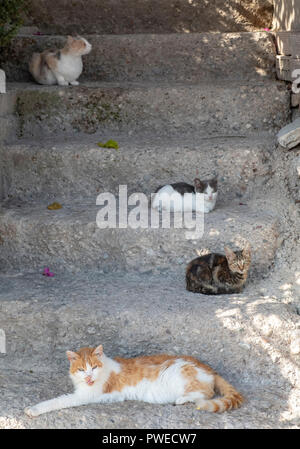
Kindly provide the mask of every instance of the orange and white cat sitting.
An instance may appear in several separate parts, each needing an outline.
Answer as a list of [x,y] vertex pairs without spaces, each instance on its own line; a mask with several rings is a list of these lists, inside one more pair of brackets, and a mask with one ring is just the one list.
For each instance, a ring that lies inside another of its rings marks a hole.
[[[117,402],[127,400],[137,400],[146,402],[163,404],[167,403],[182,404],[189,402],[194,402],[199,410],[206,410],[216,412],[222,412],[229,409],[239,407],[243,401],[242,396],[226,381],[209,367],[191,356],[181,356],[163,355],[143,356],[129,359],[119,358],[111,359],[103,353],[102,344],[96,348],[82,348],[77,352],[67,351],[67,356],[70,362],[70,376],[74,386],[74,393],[60,396],[25,409],[25,413],[32,418],[41,414],[56,410],[93,403],[100,403]],[[221,394],[220,398],[212,399],[216,390]]]
[[68,36],[66,44],[62,50],[46,50],[41,53],[34,53],[29,65],[29,70],[35,80],[40,84],[50,85],[57,84],[64,86],[71,84],[75,86],[80,83],[76,80],[81,74],[83,69],[82,56],[88,54],[91,50],[92,46],[87,40],[81,37],[75,37]]

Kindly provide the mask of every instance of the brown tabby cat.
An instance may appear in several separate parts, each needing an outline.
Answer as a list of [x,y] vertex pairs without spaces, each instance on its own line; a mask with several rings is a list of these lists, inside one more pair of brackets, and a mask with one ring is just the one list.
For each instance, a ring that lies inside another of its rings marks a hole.
[[250,245],[248,244],[242,251],[233,251],[225,246],[225,256],[220,254],[213,253],[198,257],[189,263],[186,270],[186,286],[187,290],[197,293],[201,293],[209,295],[214,294],[240,293],[243,289],[246,282],[251,262],[251,252]]

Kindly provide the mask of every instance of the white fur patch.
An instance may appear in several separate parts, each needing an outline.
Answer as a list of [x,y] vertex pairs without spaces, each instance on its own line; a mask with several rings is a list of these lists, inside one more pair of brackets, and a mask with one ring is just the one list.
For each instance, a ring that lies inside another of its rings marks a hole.
[[61,54],[61,57],[57,64],[57,68],[53,73],[58,74],[64,78],[64,80],[70,82],[76,80],[81,74],[83,69],[83,65],[81,56],[74,56],[70,54]]
[[[159,210],[164,210],[172,212],[188,212],[196,210],[196,197],[195,193],[187,193],[182,195],[178,192],[170,185],[165,185],[155,194],[154,199],[152,203],[152,207]],[[209,185],[204,193],[198,195],[203,195],[204,205],[204,210],[199,212],[208,213],[214,209],[216,203],[217,197],[217,192],[213,192],[213,190]]]
[[184,394],[185,380],[181,373],[181,369],[186,363],[184,360],[178,359],[170,366],[162,369],[157,379],[153,381],[146,379],[144,379],[134,387],[125,387],[122,391],[125,400],[138,400],[146,402],[163,404],[164,403],[175,403],[176,399]]
[[204,382],[210,384],[214,381],[214,376],[211,374],[202,369],[197,367],[197,380],[201,381],[199,382]]

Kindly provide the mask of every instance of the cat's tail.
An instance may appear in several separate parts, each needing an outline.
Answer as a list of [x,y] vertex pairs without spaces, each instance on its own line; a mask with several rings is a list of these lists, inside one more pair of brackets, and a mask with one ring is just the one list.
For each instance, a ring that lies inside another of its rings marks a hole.
[[213,412],[223,412],[230,409],[235,408],[239,408],[244,401],[243,396],[230,384],[217,374],[215,374],[215,387],[222,396],[221,398],[208,400],[202,399],[197,401],[197,408],[200,410],[205,410]]

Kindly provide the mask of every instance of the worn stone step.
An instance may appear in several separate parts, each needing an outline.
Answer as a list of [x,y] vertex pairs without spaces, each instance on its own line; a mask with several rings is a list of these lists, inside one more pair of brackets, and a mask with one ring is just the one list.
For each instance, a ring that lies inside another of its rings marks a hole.
[[[249,80],[254,79],[261,81],[267,78],[275,78],[275,57],[276,53],[273,35],[263,32],[253,33],[213,33],[171,34],[161,35],[157,34],[121,35],[84,35],[92,45],[92,52],[83,58],[84,68],[80,80],[112,82],[166,81],[173,82],[198,82],[218,80]],[[48,48],[62,48],[66,41],[66,36],[17,36],[6,51],[1,52],[0,63],[5,70],[9,81],[31,81],[32,78],[28,70],[28,64],[34,51],[40,52]]]
[[[243,246],[246,239],[250,242],[253,252],[253,275],[262,276],[273,263],[278,244],[279,219],[267,210],[263,212],[246,203],[234,203],[227,207],[223,204],[218,204],[213,212],[204,215],[204,234],[200,217],[197,218],[197,235],[182,226],[175,228],[171,221],[170,228],[154,227],[155,222],[145,204],[141,206],[141,220],[145,219],[143,227],[131,224],[134,217],[133,207],[128,206],[122,213],[124,227],[118,227],[120,218],[116,217],[116,227],[101,229],[97,226],[96,219],[101,207],[96,205],[96,198],[84,201],[68,200],[62,203],[62,208],[58,210],[47,210],[49,202],[26,204],[19,202],[3,205],[0,214],[0,239],[1,243],[0,266],[3,269],[11,268],[52,266],[59,269],[75,270],[82,267],[107,271],[114,270],[138,270],[142,272],[176,269],[196,256],[196,250],[207,251],[222,251],[225,244]],[[114,210],[118,215],[118,200],[116,206],[112,203],[110,219]]]
[[[65,363],[60,370],[55,371],[55,379],[52,371],[44,372],[42,380],[39,374],[21,370],[16,373],[14,369],[2,369],[3,375],[10,379],[9,385],[0,383],[1,400],[0,409],[1,413],[0,422],[0,429],[96,429],[106,429],[108,435],[123,429],[164,429],[160,432],[170,429],[190,429],[191,434],[197,429],[298,429],[297,409],[293,406],[289,409],[287,405],[288,401],[288,394],[286,393],[287,383],[283,384],[279,394],[273,386],[266,386],[243,384],[235,381],[235,386],[248,398],[242,409],[221,414],[205,412],[200,412],[192,403],[181,406],[153,404],[132,401],[82,406],[50,413],[31,419],[24,414],[24,408],[54,397],[72,392],[72,388],[67,372],[68,368]],[[296,419],[286,420],[280,419],[280,413],[292,415]],[[20,378],[22,378],[22,387],[20,387]],[[41,359],[40,364],[45,361]]]
[[58,0],[54,3],[50,3],[46,0],[32,0],[28,6],[29,15],[25,25],[36,25],[41,32],[48,33],[97,33],[118,34],[141,33],[199,32],[212,31],[241,31],[257,29],[271,28],[273,6],[271,0],[224,0],[194,1],[178,0],[174,1],[166,0],[109,0],[76,0],[71,3],[66,0]]
[[[2,169],[2,194],[4,198],[18,198],[23,200],[37,198],[62,200],[66,198],[96,196],[101,192],[106,191],[117,193],[120,185],[127,185],[129,193],[138,192],[153,193],[160,185],[181,181],[192,183],[196,175],[205,180],[217,172],[219,179],[219,198],[221,202],[249,196],[253,189],[259,188],[259,180],[267,178],[269,171],[269,158],[274,149],[275,137],[263,135],[249,138],[241,137],[200,138],[196,135],[191,135],[184,138],[161,138],[151,135],[143,135],[133,138],[122,135],[96,135],[77,138],[56,141],[52,138],[0,146],[0,162]],[[100,148],[96,143],[108,141],[112,137],[119,145],[119,150]]]
[[[273,284],[270,292],[269,281],[249,283],[243,293],[238,295],[209,297],[188,292],[184,288],[183,270],[177,274],[149,275],[131,274],[123,275],[80,272],[76,275],[57,272],[53,278],[44,278],[39,271],[0,274],[0,328],[6,332],[6,355],[0,354],[0,389],[1,393],[0,414],[0,427],[73,427],[92,428],[149,427],[218,428],[293,427],[297,413],[297,359],[289,353],[289,340],[297,324],[296,315],[291,313],[288,305],[284,303],[284,292]],[[129,357],[153,353],[190,354],[209,364],[236,387],[246,398],[245,404],[238,410],[222,414],[198,412],[193,405],[178,407],[128,402],[120,404],[99,404],[51,413],[32,420],[22,414],[24,407],[71,390],[65,351],[69,349],[75,350],[83,346],[94,346],[102,343],[107,355]],[[268,297],[261,294],[262,285],[268,286]]]
[[[0,143],[7,141],[11,139],[15,139],[19,128],[18,120],[15,114],[16,99],[13,92],[8,92],[4,94],[0,94]],[[1,172],[1,166],[0,168],[0,174]]]
[[122,132],[132,133],[151,132],[155,135],[187,135],[196,131],[200,136],[232,134],[252,135],[260,131],[272,131],[282,127],[288,120],[290,112],[290,96],[284,83],[259,82],[215,84],[160,84],[143,83],[137,84],[87,83],[78,87],[61,88],[56,86],[46,87],[28,83],[9,83],[10,92],[14,92],[16,97],[16,112],[19,118],[19,136],[28,137],[48,136],[52,134],[81,132],[92,133],[97,131]]

